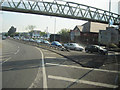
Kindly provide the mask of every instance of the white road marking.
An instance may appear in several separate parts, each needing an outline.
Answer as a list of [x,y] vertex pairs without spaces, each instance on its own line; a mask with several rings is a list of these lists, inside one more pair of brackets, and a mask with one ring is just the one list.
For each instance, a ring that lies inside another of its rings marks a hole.
[[11,55],[6,55],[4,56],[0,56],[0,58],[9,57]]
[[[57,64],[51,63],[47,63],[45,64],[49,65],[62,66],[63,67],[76,68],[81,69],[92,70],[93,68],[80,67],[79,66],[67,65]],[[108,70],[100,69],[96,69],[94,68],[95,71],[107,72],[116,73],[120,73],[120,71]]]
[[48,78],[53,79],[61,80],[66,81],[74,82],[77,81],[77,83],[81,83],[91,85],[103,87],[110,88],[117,88],[118,86],[117,85],[113,85],[109,84],[96,82],[84,80],[78,80],[78,81],[75,79],[63,77],[58,76],[48,75]]
[[6,62],[12,58],[10,56],[9,58],[1,62],[0,64],[2,64]]
[[[40,49],[36,47],[40,52],[42,56],[43,88],[45,88],[47,90],[47,76],[46,77],[45,62],[44,62],[44,55],[43,55],[43,52]],[[38,73],[36,77],[35,80],[29,88],[33,88],[38,86],[35,86],[35,84],[34,83],[37,82],[38,79],[40,79],[39,76],[40,75],[40,70],[38,70]],[[39,68],[40,69],[40,68]],[[33,86],[34,86],[34,87]]]
[[57,58],[55,57],[44,57],[47,58]]
[[19,48],[18,50],[13,54],[17,54],[19,52]]
[[44,51],[49,51],[47,50],[41,50]]

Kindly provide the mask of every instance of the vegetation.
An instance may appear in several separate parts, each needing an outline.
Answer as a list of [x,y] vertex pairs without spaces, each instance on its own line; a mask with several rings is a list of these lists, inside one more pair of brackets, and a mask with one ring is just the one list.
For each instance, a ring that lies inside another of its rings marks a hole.
[[27,31],[28,29],[30,33],[31,32],[37,27],[33,25],[28,25],[26,28]]
[[8,35],[12,37],[15,35],[16,29],[16,27],[15,29],[12,25],[8,32]]
[[43,36],[47,34],[44,32],[40,32],[40,36]]
[[61,35],[61,42],[69,42],[70,40],[70,30],[65,28],[66,29],[60,29],[62,30],[57,33],[60,35]]

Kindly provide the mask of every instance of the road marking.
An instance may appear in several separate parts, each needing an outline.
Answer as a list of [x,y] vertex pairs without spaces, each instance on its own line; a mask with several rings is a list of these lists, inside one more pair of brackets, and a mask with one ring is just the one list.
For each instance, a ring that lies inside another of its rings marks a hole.
[[0,56],[0,58],[9,57],[11,55],[6,55],[4,56]]
[[0,64],[2,64],[6,62],[12,58],[10,56],[9,58],[1,62]]
[[17,54],[19,52],[19,48],[18,50],[13,54]]
[[41,50],[44,51],[49,51],[47,50]]
[[[78,80],[77,83],[81,83],[91,85],[103,87],[110,88],[117,88],[118,86],[117,85],[113,85],[109,84],[96,82],[84,80]],[[77,80],[75,79],[63,77],[58,76],[48,75],[48,78],[53,79],[61,80],[66,81],[75,82]]]
[[[80,67],[79,66],[67,65],[58,64],[50,63],[45,63],[48,65],[52,65],[65,67],[76,68],[81,69],[92,70],[93,68]],[[108,72],[115,73],[120,73],[120,71],[107,70],[101,69],[95,69],[94,67],[95,72],[96,71]]]
[[57,58],[55,57],[44,57],[47,58]]
[[43,77],[43,88],[46,88],[47,90],[47,79],[45,66],[44,57],[43,53],[40,49],[36,47],[41,53],[42,57],[42,65]]

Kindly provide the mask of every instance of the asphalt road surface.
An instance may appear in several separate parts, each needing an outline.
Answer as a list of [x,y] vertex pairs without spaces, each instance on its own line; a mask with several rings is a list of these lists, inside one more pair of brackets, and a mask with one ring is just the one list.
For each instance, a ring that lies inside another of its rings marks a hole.
[[[100,64],[99,68],[97,67],[84,67],[77,63],[71,60],[70,59],[60,55],[47,49],[44,49],[29,45],[20,43],[13,40],[10,40],[6,39],[8,40],[3,40],[2,51],[2,63],[1,61],[2,69],[2,87],[5,88],[25,88],[29,89],[34,88],[67,88],[65,89],[72,88],[114,88],[112,89],[118,88],[119,80],[119,76],[120,72],[116,71],[118,70],[110,67],[112,66],[109,66],[103,64]],[[87,63],[87,65],[92,65],[90,61],[91,58],[86,59],[86,58],[88,55],[94,57],[94,60],[91,61],[95,62],[99,57],[102,57],[103,56],[95,57],[94,54],[88,54],[84,52],[73,51],[69,52],[59,51],[58,52],[63,54],[69,57],[72,55],[74,56],[74,59],[83,61],[83,65],[86,61]],[[101,61],[96,61],[97,63]],[[106,69],[105,65],[106,66],[108,67]],[[79,55],[79,59],[78,57]]]

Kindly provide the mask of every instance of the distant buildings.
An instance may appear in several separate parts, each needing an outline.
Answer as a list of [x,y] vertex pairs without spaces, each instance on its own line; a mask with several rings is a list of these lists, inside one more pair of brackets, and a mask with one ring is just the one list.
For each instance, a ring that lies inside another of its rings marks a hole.
[[34,38],[40,38],[40,32],[42,31],[37,30],[33,30],[31,33],[31,37]]
[[107,27],[106,30],[100,30],[99,35],[99,39],[98,39],[100,43],[101,44],[108,45],[113,43],[118,45],[120,41],[120,31],[117,29],[113,27]]
[[98,38],[99,30],[106,30],[106,27],[109,25],[100,23],[92,22],[88,22],[82,25],[80,25],[74,26],[76,27],[72,30],[71,31],[70,33],[71,41],[81,43],[81,42],[86,44],[90,43],[88,44],[98,44]]

